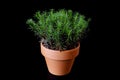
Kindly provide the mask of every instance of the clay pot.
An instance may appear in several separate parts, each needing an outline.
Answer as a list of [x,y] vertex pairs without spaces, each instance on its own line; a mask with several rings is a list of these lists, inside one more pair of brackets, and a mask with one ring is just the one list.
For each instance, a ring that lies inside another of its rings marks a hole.
[[41,44],[41,52],[42,54],[45,58],[48,69],[48,70],[51,74],[60,76],[65,75],[69,73],[70,73],[72,66],[74,62],[75,58],[79,53],[80,44],[79,43],[78,47],[74,48],[74,49],[62,51],[56,50],[52,50],[47,48],[42,45],[42,42]]

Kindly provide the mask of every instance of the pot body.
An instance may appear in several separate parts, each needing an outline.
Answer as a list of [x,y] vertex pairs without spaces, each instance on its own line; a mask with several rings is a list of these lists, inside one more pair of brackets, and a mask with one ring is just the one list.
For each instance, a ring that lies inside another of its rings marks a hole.
[[65,75],[69,73],[70,73],[72,67],[75,59],[78,55],[79,53],[80,47],[80,43],[76,48],[69,50],[62,51],[56,50],[52,50],[45,47],[44,47],[42,43],[40,43],[41,47],[41,52],[44,57],[45,58],[48,69],[48,70],[51,74],[60,76]]

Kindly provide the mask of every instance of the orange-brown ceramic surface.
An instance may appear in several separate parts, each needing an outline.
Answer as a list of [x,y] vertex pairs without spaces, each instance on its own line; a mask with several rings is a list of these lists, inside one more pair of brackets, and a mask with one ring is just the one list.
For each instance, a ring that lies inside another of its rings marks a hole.
[[80,44],[79,43],[78,47],[75,48],[70,50],[63,51],[53,50],[46,48],[42,45],[42,42],[41,44],[41,52],[42,54],[45,58],[46,62],[49,72],[55,75],[61,76],[64,75],[68,74],[70,72],[75,59],[75,58],[79,53]]

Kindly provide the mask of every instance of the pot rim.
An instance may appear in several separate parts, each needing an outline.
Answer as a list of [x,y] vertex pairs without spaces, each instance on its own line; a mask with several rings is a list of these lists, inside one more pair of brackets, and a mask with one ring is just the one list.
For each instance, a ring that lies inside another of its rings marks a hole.
[[46,48],[42,43],[40,43],[41,47],[41,51],[42,55],[48,58],[54,59],[57,60],[66,60],[75,58],[79,53],[80,46],[80,42],[77,47],[69,50],[59,51],[61,50],[54,50]]

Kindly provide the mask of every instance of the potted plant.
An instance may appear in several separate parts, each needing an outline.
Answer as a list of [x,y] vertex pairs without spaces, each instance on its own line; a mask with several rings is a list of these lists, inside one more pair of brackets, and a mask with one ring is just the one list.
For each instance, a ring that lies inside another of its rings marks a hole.
[[48,10],[50,11],[46,11],[40,12],[41,11],[36,12],[33,19],[32,18],[27,20],[26,22],[29,26],[30,30],[32,30],[39,38],[40,36],[40,40],[41,52],[42,54],[45,58],[49,72],[55,75],[59,75],[60,76],[68,74],[71,70],[73,64],[76,57],[79,53],[80,47],[80,41],[88,26],[90,19],[85,19],[85,16],[77,12],[73,12],[72,10],[68,10],[62,9],[56,11],[53,9]]

